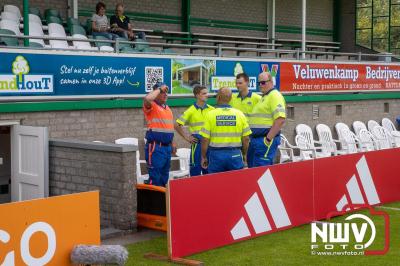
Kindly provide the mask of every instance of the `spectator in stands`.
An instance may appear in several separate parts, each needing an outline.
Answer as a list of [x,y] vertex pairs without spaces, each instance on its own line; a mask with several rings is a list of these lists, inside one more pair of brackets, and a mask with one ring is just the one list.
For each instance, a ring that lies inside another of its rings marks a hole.
[[[196,85],[193,90],[196,102],[187,109],[176,121],[175,125],[175,129],[185,140],[191,144],[190,176],[197,176],[203,174],[207,174],[207,169],[201,168],[201,145],[202,137],[199,135],[200,131],[204,124],[204,118],[208,112],[214,109],[214,108],[206,103],[208,96],[208,89],[204,86]],[[190,134],[186,134],[183,129],[184,124],[188,126]]]
[[[242,169],[246,162],[246,158],[249,142],[249,136],[251,133],[246,117],[241,111],[231,107],[229,104],[232,96],[231,89],[224,87],[219,89],[217,96],[217,105],[215,109],[208,112],[205,117],[204,124],[199,134],[203,137],[201,145],[201,164],[203,168],[207,168],[209,173],[214,173],[226,171]],[[209,157],[206,156],[209,149]]]
[[[236,86],[238,90],[238,93],[233,94],[231,100],[229,104],[233,107],[243,112],[247,118],[256,104],[261,100],[261,96],[249,90],[249,80],[250,82],[249,76],[245,73],[240,73],[236,75]],[[249,167],[252,167],[253,159],[252,157],[255,152],[250,149],[254,146],[250,145],[247,155],[247,162]]]
[[249,167],[255,167],[269,165],[273,164],[277,149],[280,143],[280,132],[285,123],[286,115],[286,104],[283,96],[274,86],[273,80],[271,74],[268,72],[262,72],[258,78],[258,83],[262,96],[261,100],[254,106],[249,116],[249,124],[252,132],[249,150],[253,152],[252,158],[253,162],[248,162]]
[[[115,15],[111,16],[110,21],[111,27],[111,31],[115,33],[121,37],[123,37],[132,41],[136,40],[135,39],[135,34],[134,34],[132,25],[130,21],[129,17],[125,16],[124,13],[124,6],[121,2],[116,5]],[[139,32],[137,37],[141,39],[145,40],[145,35],[143,32]]]
[[111,40],[115,39],[118,36],[114,34],[109,32],[110,28],[107,16],[105,15],[106,9],[106,5],[102,2],[98,2],[96,5],[96,14],[93,14],[92,19],[92,33],[93,37],[100,36],[106,37],[107,38]]
[[173,113],[166,103],[168,98],[168,86],[164,83],[158,83],[153,86],[153,91],[149,93],[144,97],[143,110],[147,125],[145,153],[145,157],[147,164],[149,176],[149,181],[151,185],[164,186],[168,183],[172,152],[174,153],[173,148],[174,126],[173,117]]

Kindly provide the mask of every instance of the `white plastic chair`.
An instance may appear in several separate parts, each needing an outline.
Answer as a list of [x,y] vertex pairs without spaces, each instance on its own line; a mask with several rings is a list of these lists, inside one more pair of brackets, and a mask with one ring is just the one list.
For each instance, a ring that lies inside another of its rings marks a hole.
[[[76,49],[81,50],[91,50],[98,51],[98,48],[96,47],[92,47],[90,44],[90,42],[84,41],[73,41],[73,44]],[[85,36],[81,34],[75,34],[71,37],[78,39],[86,40],[88,39],[87,36]]]
[[370,120],[367,122],[368,130],[372,132],[372,129],[377,126],[380,126],[378,122],[374,120]]
[[[142,184],[145,182],[144,181],[149,179],[149,175],[147,174],[142,174],[141,168],[141,164],[146,164],[146,161],[144,160],[140,160],[140,153],[138,149],[136,152],[136,170],[137,184]],[[138,146],[139,143],[137,138],[133,138],[127,137],[128,138],[124,138],[116,139],[115,142],[116,144],[127,145],[133,145]]]
[[0,29],[6,29],[11,31],[15,33],[15,35],[20,36],[21,34],[19,27],[19,23],[16,22],[11,20],[3,19],[0,22]]
[[[37,37],[44,37],[43,29],[42,29],[41,25],[35,22],[30,22],[29,25],[29,35]],[[45,47],[45,43],[44,43],[43,39],[29,39],[29,41],[33,43],[37,43],[41,45],[43,47]]]
[[31,22],[39,24],[41,26],[43,26],[42,22],[39,16],[38,16],[34,14],[29,14],[29,23],[33,23]]
[[101,46],[99,50],[105,52],[114,52],[114,48],[110,46]]
[[51,36],[57,36],[66,37],[66,33],[64,27],[61,25],[57,23],[51,23],[47,26],[49,26],[49,30],[48,28],[49,34]]
[[312,159],[317,158],[316,150],[315,147],[311,147],[310,143],[308,142],[306,138],[301,135],[296,135],[295,138],[295,142],[300,151],[300,156],[301,160],[308,160]]
[[342,150],[346,150],[348,154],[349,153],[356,153],[359,151],[358,144],[359,146],[359,141],[358,137],[354,134],[346,124],[340,122],[335,125],[335,129],[337,133],[339,140],[340,141],[342,146]]
[[280,163],[291,162],[295,162],[300,161],[302,160],[301,156],[298,156],[294,155],[294,149],[299,149],[298,147],[290,144],[286,137],[282,134],[281,135],[281,143],[278,147],[280,154]]
[[400,131],[397,131],[396,127],[395,126],[390,119],[386,118],[383,118],[382,121],[382,127],[384,127],[389,133],[394,147],[400,147]]
[[368,151],[378,150],[379,148],[379,146],[375,138],[370,131],[369,131],[365,128],[366,129],[361,129],[358,134],[359,142],[360,140],[360,147],[361,151],[367,152]]
[[359,133],[361,129],[363,129],[367,130],[367,128],[364,122],[360,121],[354,121],[352,125],[353,127],[353,129],[356,135],[359,136]]
[[181,178],[187,176],[189,176],[190,171],[190,164],[189,166],[190,161],[190,157],[191,149],[187,148],[179,148],[176,153],[177,157],[172,157],[171,160],[179,160],[179,170],[173,171],[170,172],[170,178],[176,179]]
[[372,130],[372,134],[375,138],[379,146],[379,149],[387,149],[392,147],[392,142],[390,134],[384,127],[379,126],[375,126]]
[[348,126],[348,125],[345,124],[341,122],[335,124],[335,129],[337,133],[339,140],[342,138],[341,131],[342,133],[342,130],[346,129],[350,130]]
[[18,15],[14,13],[7,11],[5,11],[1,13],[1,19],[14,21],[15,22],[19,24],[20,22],[20,17],[18,17]]
[[4,10],[5,12],[9,12],[13,13],[19,17],[17,18],[21,18],[22,17],[21,14],[19,7],[18,7],[14,5],[4,5]]
[[[298,124],[296,127],[296,134],[302,136],[302,138],[297,138],[297,142],[295,137],[296,145],[300,148],[301,152],[299,153],[303,154],[303,159],[307,159],[307,157],[311,155],[315,156],[314,158],[328,157],[331,155],[330,153],[325,151],[323,147],[316,147],[315,144],[323,145],[322,144],[322,143],[314,140],[312,130],[308,125],[302,124]],[[314,150],[314,153],[311,153],[310,150]],[[308,151],[304,150],[307,149]],[[305,155],[308,154],[308,156]]]
[[[64,29],[62,25],[55,23],[50,23],[48,26],[49,37],[53,37],[66,38],[66,34]],[[61,49],[66,49],[75,48],[69,46],[67,41],[65,40],[51,40],[49,41],[51,49],[52,48]]]
[[349,153],[350,154],[359,152],[359,140],[357,136],[351,131],[348,129],[342,129],[341,133],[342,137],[342,142],[344,142],[346,147],[347,153]]
[[319,143],[321,141],[323,150],[325,153],[329,153],[335,155],[342,154],[346,154],[349,152],[348,151],[344,149],[338,150],[336,143],[341,143],[338,139],[333,139],[331,130],[327,125],[323,124],[318,124],[316,127],[317,134],[319,138]]

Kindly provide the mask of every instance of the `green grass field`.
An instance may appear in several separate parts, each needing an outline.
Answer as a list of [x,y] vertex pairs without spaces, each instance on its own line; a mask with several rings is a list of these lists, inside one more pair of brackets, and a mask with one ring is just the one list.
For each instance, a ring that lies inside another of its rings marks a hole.
[[[274,233],[220,248],[193,255],[186,258],[202,261],[206,265],[364,265],[400,265],[400,202],[383,205],[383,206],[396,209],[389,209],[377,207],[376,210],[388,212],[390,219],[390,250],[386,255],[380,256],[327,256],[311,255],[311,225],[305,225],[288,230]],[[167,241],[166,237],[160,237],[152,240],[134,244],[128,246],[129,254],[129,260],[127,265],[165,265],[169,263],[151,260],[144,258],[143,255],[150,252],[162,255],[167,255]],[[364,210],[359,212],[367,215],[374,221],[377,231],[377,236],[374,242],[368,249],[379,249],[383,248],[384,239],[383,236],[384,220],[380,217],[372,217],[368,215],[368,211]],[[345,217],[338,217],[331,220],[334,222],[343,221]]]

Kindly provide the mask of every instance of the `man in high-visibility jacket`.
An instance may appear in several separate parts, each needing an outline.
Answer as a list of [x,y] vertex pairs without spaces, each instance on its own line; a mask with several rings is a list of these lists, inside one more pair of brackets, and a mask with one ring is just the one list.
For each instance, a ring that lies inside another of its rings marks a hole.
[[[250,80],[248,75],[245,73],[241,73],[236,76],[236,86],[238,90],[238,93],[233,94],[232,98],[229,104],[233,107],[243,112],[247,118],[252,111],[254,107],[260,100],[261,96],[256,93],[249,90],[249,84]],[[250,166],[253,161],[253,157],[254,151],[253,152],[251,144],[247,153],[247,162]]]
[[[185,140],[191,144],[190,169],[190,176],[195,176],[203,174],[207,174],[207,169],[201,167],[201,144],[202,138],[199,133],[204,124],[204,118],[206,114],[215,108],[206,103],[208,96],[208,89],[204,86],[198,85],[194,87],[193,92],[196,99],[196,102],[187,109],[176,121],[175,125],[175,129]],[[190,134],[185,133],[181,126],[188,125]]]
[[250,114],[252,110],[255,105],[260,101],[261,97],[261,96],[249,90],[249,76],[245,73],[241,73],[237,75],[236,76],[236,86],[238,90],[238,92],[233,94],[232,97],[231,101],[229,103],[232,107],[237,109],[243,112],[247,118],[249,112]]
[[[232,96],[231,89],[224,87],[219,89],[217,96],[217,104],[216,109],[212,110],[206,115],[204,125],[200,132],[200,134],[203,138],[201,150],[202,160],[202,167],[207,168],[209,173],[213,173],[234,170],[242,169],[246,160],[246,156],[249,143],[249,136],[251,133],[246,117],[241,111],[231,107],[229,104]],[[207,152],[209,149],[209,154],[207,159]]]
[[258,84],[262,95],[261,99],[249,115],[249,124],[252,131],[250,145],[253,152],[253,161],[248,163],[249,167],[254,167],[273,164],[275,155],[280,142],[280,132],[285,122],[286,116],[286,104],[282,95],[274,86],[271,74],[268,72],[262,72],[258,78]]
[[169,89],[167,85],[162,83],[158,83],[153,86],[153,91],[146,95],[144,99],[143,108],[145,119],[147,123],[147,128],[146,137],[147,141],[145,147],[145,157],[147,164],[149,175],[149,183],[158,186],[165,186],[168,182],[172,150],[172,143],[174,135],[174,127],[173,114],[170,108],[166,105],[168,89]]

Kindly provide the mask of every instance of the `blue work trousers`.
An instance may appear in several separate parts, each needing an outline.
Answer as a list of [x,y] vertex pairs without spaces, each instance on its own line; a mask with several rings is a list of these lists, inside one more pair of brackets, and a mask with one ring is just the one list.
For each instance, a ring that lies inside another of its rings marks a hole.
[[172,149],[171,145],[167,145],[154,142],[149,142],[151,143],[146,143],[145,148],[145,158],[147,165],[149,176],[149,183],[152,185],[161,186],[165,187],[168,182],[169,177],[169,173],[171,162],[171,157]]

